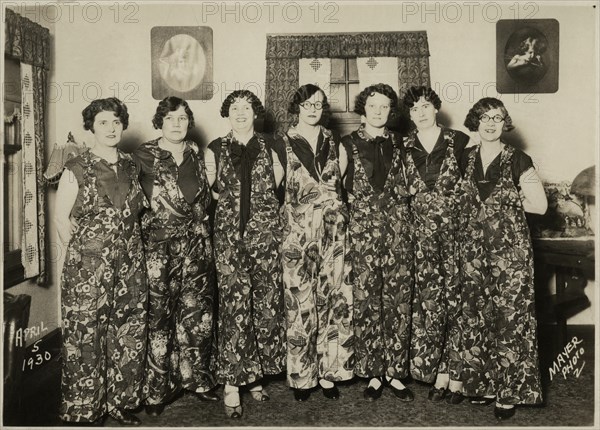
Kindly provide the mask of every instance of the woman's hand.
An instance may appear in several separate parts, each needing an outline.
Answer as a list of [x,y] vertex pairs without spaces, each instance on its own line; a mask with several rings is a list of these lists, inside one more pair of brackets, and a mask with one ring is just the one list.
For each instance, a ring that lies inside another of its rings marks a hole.
[[215,192],[213,186],[216,180],[217,176],[217,167],[215,159],[215,156],[213,151],[207,147],[204,151],[204,159],[205,163],[206,171],[209,187],[211,190],[212,197],[217,201],[219,197],[219,193]]

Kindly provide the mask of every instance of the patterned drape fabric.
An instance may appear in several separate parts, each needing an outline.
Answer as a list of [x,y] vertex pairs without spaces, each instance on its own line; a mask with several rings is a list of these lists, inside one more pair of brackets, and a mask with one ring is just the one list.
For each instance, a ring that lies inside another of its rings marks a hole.
[[265,131],[285,130],[291,125],[293,118],[287,111],[288,100],[298,86],[299,58],[344,58],[367,57],[398,57],[399,97],[412,85],[430,85],[429,62],[429,51],[426,31],[411,31],[409,32],[388,32],[332,34],[288,35],[267,35],[266,61],[267,65],[265,105],[267,112]]
[[[24,218],[23,225],[25,237],[31,231],[37,230],[37,237],[28,240],[25,246],[33,248],[22,248],[22,254],[26,277],[32,277],[37,275],[37,283],[43,286],[46,282],[46,222],[45,218],[47,212],[45,183],[43,177],[44,158],[45,144],[45,109],[47,93],[47,74],[50,64],[50,39],[49,30],[10,10],[5,8],[5,55],[18,59],[23,64],[31,65],[29,89],[23,89],[23,99],[27,98],[25,92],[29,91],[32,95],[30,106],[32,122],[31,142],[34,146],[33,153],[27,166],[24,156],[23,172],[35,176],[35,181],[29,182],[25,178],[23,191],[24,201],[24,208],[28,205],[26,196],[31,195],[31,204],[34,209],[28,212],[30,219]],[[33,256],[34,263],[28,264],[29,256]],[[26,103],[22,103],[22,110]],[[26,135],[22,134],[24,140]]]

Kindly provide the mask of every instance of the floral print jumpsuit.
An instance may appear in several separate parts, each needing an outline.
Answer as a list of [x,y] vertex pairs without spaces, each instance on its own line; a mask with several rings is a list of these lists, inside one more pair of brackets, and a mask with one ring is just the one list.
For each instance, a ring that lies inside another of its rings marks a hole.
[[409,346],[411,298],[413,283],[413,251],[409,197],[401,161],[401,149],[394,133],[390,133],[394,148],[392,165],[385,182],[383,192],[377,194],[369,181],[354,140],[351,147],[354,166],[353,192],[348,194],[350,209],[349,229],[351,243],[354,305],[355,349],[356,362],[354,373],[361,377],[380,377],[385,375],[397,379],[407,377],[409,370]]
[[479,152],[479,147],[469,153],[461,202],[465,215],[461,224],[461,264],[460,277],[463,288],[463,317],[465,321],[463,337],[464,351],[463,379],[465,394],[472,396],[494,395],[502,404],[533,404],[542,402],[537,346],[533,272],[533,254],[529,230],[520,197],[511,174],[511,159],[516,149],[506,144],[500,155],[501,176],[490,195],[483,202],[473,178],[475,159]]
[[250,217],[241,236],[239,227],[241,183],[237,177],[230,157],[229,146],[233,137],[231,132],[222,139],[217,175],[219,195],[215,216],[215,230],[214,234],[219,296],[218,347],[218,382],[236,386],[249,384],[268,374],[279,374],[285,369],[285,319],[283,300],[282,269],[280,258],[282,234],[279,203],[275,193],[275,182],[271,157],[263,136],[257,133],[261,151],[252,167],[251,178],[251,198]]
[[[408,183],[415,194],[412,203],[412,212],[414,217],[415,253],[415,280],[412,316],[411,361],[411,377],[424,382],[433,383],[438,373],[450,373],[450,379],[459,380],[460,372],[459,289],[455,248],[455,236],[458,213],[458,193],[461,183],[461,175],[454,151],[455,131],[443,128],[441,132],[446,144],[446,153],[438,176],[433,188],[429,189],[417,170],[410,151],[407,151],[406,166]],[[406,139],[406,147],[410,148],[415,145],[416,129]]]
[[353,365],[352,286],[347,278],[349,270],[347,235],[348,210],[341,198],[341,176],[336,151],[336,144],[329,130],[322,128],[324,145],[329,145],[329,156],[318,181],[314,178],[293,151],[287,135],[283,135],[287,156],[285,206],[285,224],[282,257],[287,325],[287,381],[292,388],[305,389],[315,387],[321,378],[331,381],[350,380],[353,376]]
[[69,242],[62,275],[61,302],[63,325],[62,371],[60,417],[63,421],[86,422],[95,421],[114,408],[134,409],[141,403],[146,345],[147,288],[144,273],[144,256],[140,234],[139,215],[146,201],[137,179],[137,167],[128,155],[120,153],[119,174],[126,173],[126,178],[116,179],[130,182],[128,194],[122,207],[116,207],[106,194],[100,193],[95,164],[104,161],[87,150],[78,157],[68,161],[65,166],[75,173],[74,165],[81,162],[83,166],[82,176],[76,175],[82,207],[73,209],[72,214],[78,224]]
[[195,143],[186,141],[187,150],[192,158],[199,184],[193,204],[186,200],[177,182],[178,168],[170,153],[159,148],[158,139],[143,144],[142,149],[154,155],[152,175],[154,181],[150,198],[151,209],[143,214],[142,222],[149,286],[149,343],[146,376],[147,404],[160,404],[168,401],[183,388],[196,392],[205,392],[215,387],[215,350],[216,346],[214,269],[207,210],[211,199],[203,161],[199,156],[199,150]]

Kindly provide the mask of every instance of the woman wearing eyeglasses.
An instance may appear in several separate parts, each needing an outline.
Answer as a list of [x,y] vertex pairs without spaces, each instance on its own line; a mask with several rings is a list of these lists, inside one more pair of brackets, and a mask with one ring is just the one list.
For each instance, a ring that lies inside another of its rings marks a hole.
[[329,107],[325,94],[317,85],[302,85],[294,94],[288,111],[297,116],[297,123],[278,139],[278,144],[285,149],[285,220],[284,237],[282,254],[287,324],[287,379],[297,401],[307,401],[311,389],[320,384],[325,397],[336,400],[340,395],[335,383],[353,378],[352,360],[352,286],[347,281],[345,267],[347,252],[346,234],[348,214],[341,195],[341,176],[337,153],[339,141],[322,124],[326,119]]
[[386,124],[397,106],[398,99],[394,90],[387,84],[377,84],[365,88],[356,98],[355,112],[361,115],[361,124],[358,129],[342,139],[346,151],[340,151],[340,163],[343,171],[347,168],[345,183],[350,206],[349,234],[351,242],[351,254],[353,285],[353,319],[355,338],[355,362],[354,371],[357,376],[370,379],[363,395],[366,400],[372,401],[381,397],[384,381],[401,401],[409,402],[414,399],[413,392],[400,381],[409,374],[409,346],[411,295],[413,280],[413,258],[411,220],[409,208],[409,196],[402,167],[403,150],[401,138],[387,129]]
[[411,372],[414,379],[433,384],[428,395],[429,401],[440,401],[445,398],[447,403],[456,404],[463,400],[460,378],[460,353],[459,300],[455,237],[459,212],[457,201],[457,192],[461,178],[458,161],[469,140],[468,135],[437,124],[437,114],[441,107],[441,99],[430,87],[411,87],[404,96],[403,105],[409,110],[412,128],[405,139],[407,180],[414,197],[410,203],[414,219],[415,261],[415,282],[412,315],[411,360]]
[[464,213],[460,229],[462,302],[464,327],[463,334],[463,374],[464,390],[474,404],[488,404],[496,400],[495,415],[498,419],[512,418],[517,404],[536,404],[542,402],[537,346],[533,272],[533,253],[525,212],[543,214],[547,207],[545,192],[529,156],[501,140],[502,133],[513,129],[512,120],[502,102],[494,98],[482,98],[470,109],[464,124],[470,130],[477,133],[480,143],[464,152],[461,163],[465,171],[461,204]]

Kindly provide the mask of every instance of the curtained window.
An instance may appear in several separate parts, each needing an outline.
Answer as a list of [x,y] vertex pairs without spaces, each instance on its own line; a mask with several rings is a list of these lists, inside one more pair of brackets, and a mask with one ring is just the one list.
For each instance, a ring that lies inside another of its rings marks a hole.
[[330,127],[343,134],[357,128],[360,121],[359,116],[353,112],[355,96],[366,86],[378,82],[389,83],[397,90],[400,98],[411,85],[430,85],[429,62],[429,52],[426,31],[412,31],[406,32],[277,35],[267,35],[266,70],[266,87],[265,106],[267,110],[265,121],[265,129],[269,132],[287,130],[294,119],[287,111],[289,100],[298,87],[306,83],[315,83],[325,90],[332,107]]
[[8,115],[4,119],[7,130],[3,144],[5,179],[5,221],[4,232],[7,238],[3,251],[5,255],[4,277],[5,287],[9,287],[27,278],[36,278],[39,285],[46,284],[46,195],[43,174],[45,143],[45,112],[50,43],[49,30],[17,14],[11,10],[5,9],[5,93],[4,97],[5,111]]

